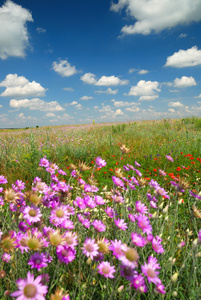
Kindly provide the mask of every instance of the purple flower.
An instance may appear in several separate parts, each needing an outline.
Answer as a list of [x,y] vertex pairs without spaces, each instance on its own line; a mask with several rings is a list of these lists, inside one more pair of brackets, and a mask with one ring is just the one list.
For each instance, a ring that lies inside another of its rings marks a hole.
[[124,219],[119,219],[119,218],[116,220],[114,220],[116,226],[121,229],[125,231],[128,227],[127,228],[127,223],[124,223]]
[[198,195],[194,193],[190,190],[189,189],[189,194],[194,197],[198,199],[199,200],[201,200],[201,196]]
[[49,167],[49,162],[46,158],[42,158],[40,161],[39,166],[45,167],[45,168]]
[[152,246],[153,250],[157,253],[163,253],[165,251],[162,245],[161,244],[162,239],[158,236],[154,237],[156,238],[153,238],[152,242]]
[[137,218],[139,228],[141,228],[142,229],[144,233],[150,234],[152,231],[152,226],[150,225],[149,218],[146,216],[142,214],[139,214],[139,216]]
[[110,250],[113,251],[113,255],[117,258],[118,258],[123,255],[122,244],[121,240],[119,240],[119,241],[115,239],[115,241],[111,241],[111,245],[109,247]]
[[155,289],[158,293],[165,294],[166,293],[165,288],[165,286],[161,284],[158,284]]
[[96,166],[100,168],[104,167],[104,165],[105,167],[107,163],[105,162],[106,161],[101,158],[102,157],[97,157],[95,160]]
[[47,267],[48,263],[47,263],[48,261],[45,254],[43,253],[42,253],[37,252],[32,255],[31,256],[28,262],[28,265],[30,265],[32,269],[35,268],[39,271],[40,271],[42,267]]
[[144,205],[146,204],[144,204],[140,201],[136,201],[135,204],[136,210],[143,214],[146,214],[148,212],[148,208]]
[[108,206],[104,211],[105,211],[110,218],[114,218],[115,214],[115,213],[114,209]]
[[141,167],[141,165],[136,161],[135,160],[135,164],[137,167]]
[[42,217],[42,214],[40,213],[40,209],[37,207],[33,205],[29,206],[26,206],[23,211],[23,216],[25,220],[26,220],[29,225],[30,225],[36,222],[39,222],[41,217]]
[[107,278],[114,278],[113,272],[114,274],[115,272],[115,268],[114,266],[110,266],[110,263],[106,261],[103,262],[102,262],[97,266],[98,268],[98,272],[102,275]]
[[139,170],[135,169],[136,174],[141,177],[142,177],[142,174]]
[[121,267],[120,272],[121,276],[124,276],[127,280],[132,281],[132,279],[136,276],[137,272],[135,271],[134,270],[132,267],[128,266],[126,266],[122,264],[121,266],[120,264],[120,269]]
[[2,258],[2,260],[8,263],[10,262],[11,256],[11,255],[7,253],[3,253]]
[[105,203],[104,199],[100,196],[99,195],[95,195],[94,198],[95,201],[97,205],[104,205]]
[[18,279],[16,282],[18,286],[18,290],[12,293],[11,294],[12,297],[17,297],[17,299],[15,300],[24,300],[29,298],[33,300],[39,300],[37,299],[44,300],[45,300],[45,295],[46,295],[48,291],[48,287],[46,285],[42,285],[41,281],[42,279],[42,275],[38,276],[35,280],[33,275],[29,272],[27,274],[27,278],[25,279]]
[[131,286],[135,288],[138,292],[142,293],[143,292],[147,292],[147,290],[148,290],[146,286],[144,277],[140,274],[139,275],[135,277],[132,281]]

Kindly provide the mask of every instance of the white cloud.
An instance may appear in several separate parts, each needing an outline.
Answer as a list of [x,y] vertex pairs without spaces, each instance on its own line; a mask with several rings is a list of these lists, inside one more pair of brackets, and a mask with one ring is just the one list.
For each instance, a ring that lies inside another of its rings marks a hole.
[[80,109],[84,108],[83,107],[81,104],[77,104],[76,106],[75,104],[75,108]]
[[178,1],[172,0],[119,0],[116,4],[112,3],[111,10],[117,12],[125,8],[128,15],[135,19],[136,21],[134,25],[125,26],[120,30],[124,34],[142,34],[147,35],[151,33],[152,31],[159,32],[165,29],[173,28],[178,25],[189,24],[190,22],[197,21],[201,20],[201,1],[195,0],[176,0]]
[[109,88],[105,91],[94,91],[99,94],[103,93],[108,94],[117,94],[118,93],[118,89],[114,90],[113,90],[110,88]]
[[0,59],[6,59],[10,56],[17,57],[25,57],[25,51],[29,44],[29,36],[26,25],[27,21],[33,21],[31,13],[26,9],[21,6],[14,3],[8,0],[0,9]]
[[170,109],[167,110],[171,113],[175,113],[175,110],[170,108]]
[[139,100],[142,101],[147,101],[154,100],[159,97],[158,96],[157,92],[158,92],[162,91],[158,88],[159,84],[157,81],[148,81],[140,80],[137,84],[136,86],[132,86],[128,94],[130,96],[140,96]]
[[187,76],[183,76],[181,79],[177,78],[174,81],[174,87],[180,88],[185,87],[187,87],[196,86],[196,82],[194,78],[192,76],[188,77]]
[[0,95],[3,97],[12,97],[16,98],[23,97],[37,97],[45,95],[45,93],[46,89],[44,88],[38,83],[34,81],[30,82],[23,76],[19,76],[16,74],[8,74],[5,79],[1,83],[0,81],[0,86],[5,87],[6,87],[5,91]]
[[36,29],[38,33],[45,33],[46,31],[47,30],[41,27],[37,27],[37,29]]
[[121,109],[117,109],[114,114],[114,116],[123,115],[124,114]]
[[63,88],[64,92],[65,91],[73,92],[74,90],[74,89],[70,87]]
[[184,105],[178,101],[176,102],[169,102],[168,105],[170,107],[183,107]]
[[68,62],[67,60],[61,60],[57,63],[56,61],[52,63],[53,70],[63,77],[69,77],[77,73],[78,73],[78,72],[75,67],[76,66],[71,66]]
[[132,68],[128,70],[130,71],[129,72],[130,74],[138,70],[134,69],[136,68]]
[[131,112],[139,112],[140,110],[140,108],[138,107],[134,107],[130,108],[126,108],[125,110]]
[[194,66],[201,65],[201,50],[198,50],[197,46],[195,46],[186,50],[180,50],[177,52],[176,52],[171,56],[167,57],[167,60],[165,65],[167,68],[167,66],[171,67],[180,68]]
[[186,33],[182,33],[177,37],[180,38],[186,38],[187,36],[187,34]]
[[[193,97],[196,98],[201,98],[201,93],[200,95]],[[199,101],[198,103],[200,103]]]
[[69,104],[71,105],[75,105],[79,103],[76,101],[74,101]]
[[47,113],[46,116],[49,117],[54,117],[56,115],[53,113]]
[[83,96],[79,99],[81,100],[85,100],[86,101],[94,98],[91,96]]
[[113,74],[112,76],[102,76],[95,84],[95,85],[100,86],[104,86],[119,85],[123,85],[128,84],[129,81],[127,80],[122,80],[117,77],[116,78]]
[[80,79],[84,82],[88,84],[95,84],[97,81],[95,77],[96,77],[96,75],[92,73],[88,72],[90,73],[86,73],[82,76],[81,77]]
[[10,102],[10,107],[15,108],[27,108],[31,110],[50,111],[63,111],[64,109],[65,108],[61,107],[57,101],[47,102],[44,101],[38,98],[34,98],[30,100],[26,99],[20,99],[22,100],[11,99]]
[[139,105],[137,103],[133,102],[118,101],[115,101],[114,99],[113,103],[115,107],[121,107],[128,106]]
[[140,70],[138,73],[138,74],[143,75],[148,73],[150,71],[146,70]]

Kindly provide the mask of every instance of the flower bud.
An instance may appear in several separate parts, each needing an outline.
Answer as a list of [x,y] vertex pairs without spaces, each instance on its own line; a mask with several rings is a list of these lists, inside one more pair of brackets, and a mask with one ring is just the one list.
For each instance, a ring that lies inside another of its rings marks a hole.
[[171,276],[171,280],[174,284],[175,283],[177,282],[179,273],[177,272],[175,273]]
[[177,297],[178,294],[177,291],[174,291],[172,294],[173,297]]
[[169,205],[167,205],[163,210],[162,212],[165,214],[169,212],[168,211]]
[[124,285],[121,285],[118,289],[118,293],[121,293],[124,288]]

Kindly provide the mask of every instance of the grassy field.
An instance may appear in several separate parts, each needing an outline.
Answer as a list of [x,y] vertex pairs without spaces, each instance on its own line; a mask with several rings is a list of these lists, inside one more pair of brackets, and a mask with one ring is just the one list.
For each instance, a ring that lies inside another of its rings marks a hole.
[[[0,231],[1,241],[0,299],[37,299],[65,300],[72,299],[200,299],[201,289],[201,219],[201,168],[201,121],[197,118],[188,118],[179,120],[144,121],[114,124],[98,124],[73,126],[33,128],[14,130],[0,130]],[[34,275],[35,282],[28,272]]]

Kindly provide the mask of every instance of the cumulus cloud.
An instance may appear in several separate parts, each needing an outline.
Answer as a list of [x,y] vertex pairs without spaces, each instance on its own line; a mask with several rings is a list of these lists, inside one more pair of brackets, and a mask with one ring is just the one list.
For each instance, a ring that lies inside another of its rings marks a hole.
[[116,100],[112,101],[115,107],[119,107],[130,106],[137,105],[137,103],[133,102],[118,101],[114,101]]
[[114,90],[113,90],[110,88],[109,88],[105,91],[94,91],[99,94],[103,93],[108,94],[117,94],[118,93],[118,89]]
[[146,70],[141,70],[137,72],[139,73],[137,74],[143,75],[148,73],[150,71]]
[[94,98],[91,96],[83,96],[79,99],[81,100],[85,100],[86,101]]
[[158,98],[158,93],[156,93],[162,91],[157,87],[159,87],[159,83],[156,81],[148,81],[140,80],[137,84],[136,86],[132,86],[128,94],[130,96],[140,96],[139,100],[142,101],[147,101],[154,100]]
[[95,84],[97,81],[95,77],[96,77],[96,75],[92,73],[88,72],[90,73],[85,73],[83,76],[82,75],[80,79],[85,83],[90,84]]
[[124,109],[129,112],[139,112],[140,110],[140,108],[138,107],[133,107],[129,108]]
[[176,52],[171,56],[167,57],[166,63],[165,66],[168,67],[168,66],[171,67],[180,68],[194,66],[201,65],[201,50],[198,50],[197,46],[193,46],[193,47],[186,50],[180,50],[177,52]]
[[30,82],[23,76],[19,76],[16,74],[8,74],[5,79],[0,84],[1,87],[6,87],[5,91],[0,95],[3,97],[12,97],[16,98],[23,97],[37,97],[44,96],[45,94],[46,89],[44,88],[38,83],[34,81]]
[[118,3],[112,3],[111,10],[118,12],[125,8],[128,15],[135,19],[136,21],[134,25],[127,25],[122,28],[121,31],[124,34],[140,34],[147,35],[153,32],[159,32],[165,29],[173,28],[178,25],[188,24],[192,22],[201,20],[201,2],[196,0],[176,0],[148,0],[118,0]]
[[77,73],[78,73],[78,72],[75,67],[76,66],[71,66],[69,62],[66,60],[61,60],[57,63],[55,60],[52,64],[52,67],[54,71],[63,77],[69,77]]
[[31,13],[26,9],[21,6],[14,3],[8,0],[0,9],[0,58],[4,60],[10,56],[17,57],[25,57],[25,51],[29,45],[29,36],[26,24],[29,21],[33,21]]
[[109,86],[114,85],[112,86],[117,85],[124,85],[128,84],[129,81],[127,80],[121,80],[120,78],[116,77],[113,75],[111,76],[102,76],[95,84],[95,85],[100,86]]
[[171,113],[175,113],[175,110],[170,108],[170,109],[167,110]]
[[187,76],[183,76],[183,77],[179,79],[180,78],[176,78],[174,81],[174,87],[182,88],[183,87],[187,87],[196,86],[196,82],[194,78],[192,76],[188,77]]
[[96,75],[92,73],[85,73],[80,79],[84,82],[88,84],[92,84],[98,86],[108,86],[123,85],[128,84],[129,81],[127,80],[121,80],[120,78],[113,75],[111,76],[103,76],[98,80],[96,79]]
[[83,107],[81,104],[77,104],[76,106],[75,104],[75,108],[80,109],[84,108]]
[[121,109],[117,109],[114,114],[114,116],[123,115],[124,114]]
[[38,98],[34,98],[30,100],[26,99],[20,99],[22,100],[11,99],[10,102],[10,107],[15,108],[27,108],[30,110],[50,111],[63,111],[64,109],[65,108],[61,107],[57,101],[47,102],[44,101]]
[[130,71],[129,72],[130,74],[138,70],[134,69],[136,68],[132,68],[128,70]]
[[79,103],[76,101],[74,101],[69,104],[71,105],[75,105]]
[[184,105],[178,101],[176,102],[169,102],[168,105],[170,107],[183,107]]

